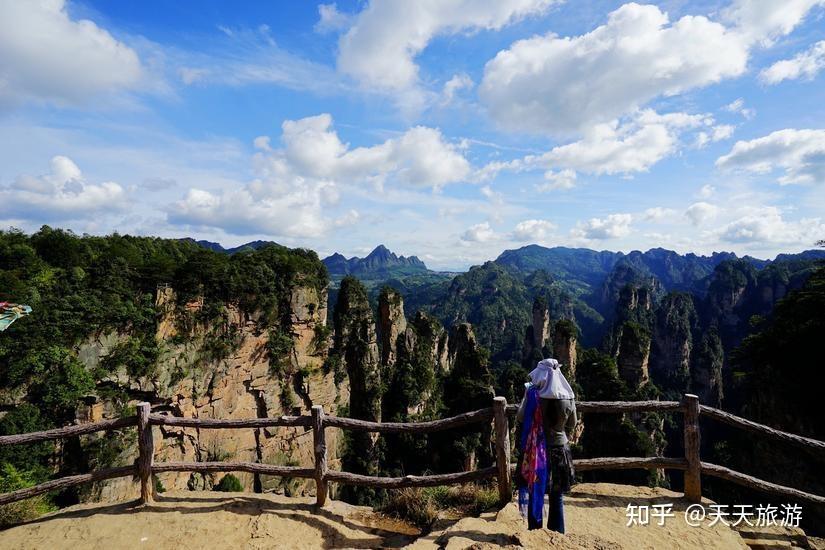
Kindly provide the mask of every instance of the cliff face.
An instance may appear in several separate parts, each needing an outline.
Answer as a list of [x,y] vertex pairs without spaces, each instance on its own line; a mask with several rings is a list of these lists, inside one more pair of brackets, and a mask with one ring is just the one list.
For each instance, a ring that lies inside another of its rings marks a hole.
[[657,306],[653,325],[650,364],[650,374],[654,382],[664,387],[683,391],[687,389],[690,381],[691,355],[693,348],[694,333],[698,320],[692,297],[685,293],[669,293]]
[[[335,373],[325,371],[326,346],[317,339],[325,333],[326,295],[315,288],[298,286],[291,289],[288,310],[285,314],[289,324],[282,357],[274,357],[268,332],[259,328],[258,315],[241,312],[235,304],[227,304],[219,320],[190,324],[185,335],[172,288],[159,289],[157,300],[159,315],[156,337],[162,351],[156,368],[150,376],[132,377],[122,367],[101,382],[101,386],[130,395],[129,404],[145,399],[153,403],[153,411],[185,417],[206,418],[249,418],[309,414],[312,406],[319,404],[334,415],[339,403],[348,401],[348,384],[335,382]],[[196,461],[229,460],[311,466],[313,462],[312,433],[302,428],[271,428],[260,430],[200,430],[193,428],[155,427],[155,461]],[[108,333],[93,337],[81,346],[78,354],[89,369],[93,369],[121,343],[129,339],[127,334]],[[165,473],[158,477],[166,489],[210,489],[223,476],[182,473]],[[114,401],[98,391],[78,413],[79,421],[93,421],[116,416],[118,411]],[[97,486],[100,498],[106,501],[122,500],[133,497],[134,484],[127,480],[116,480]],[[278,490],[279,481],[273,478],[258,479],[251,474],[235,473],[247,490]],[[134,460],[137,452],[135,441],[122,441],[117,462],[127,464]],[[339,463],[339,434],[332,431],[327,435],[329,457],[333,464]],[[198,313],[203,303],[196,301],[185,305],[183,315]],[[291,492],[302,492],[305,487],[296,481],[288,487]],[[93,444],[95,436],[88,436],[86,443]],[[219,344],[229,342],[222,349]]]

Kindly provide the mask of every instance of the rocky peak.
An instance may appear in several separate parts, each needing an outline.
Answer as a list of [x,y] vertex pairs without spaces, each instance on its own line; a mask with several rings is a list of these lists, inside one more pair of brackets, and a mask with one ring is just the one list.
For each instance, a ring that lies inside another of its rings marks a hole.
[[404,314],[403,299],[399,292],[389,287],[384,287],[379,295],[378,310],[379,318],[378,327],[381,355],[381,362],[384,367],[390,367],[396,363],[397,343],[399,335],[405,332],[408,325]]
[[354,277],[345,277],[342,281],[334,314],[334,352],[343,362],[349,376],[350,384],[350,416],[357,418],[375,421],[381,421],[381,382],[375,324],[364,286]]
[[561,364],[565,374],[569,377],[575,378],[577,358],[577,348],[578,330],[575,324],[571,320],[563,319],[555,322],[553,333],[553,350],[554,356]]
[[616,359],[619,373],[625,382],[632,387],[639,387],[648,381],[649,377],[648,367],[650,351],[651,340],[649,331],[641,325],[631,321],[621,324],[618,342],[618,349]]

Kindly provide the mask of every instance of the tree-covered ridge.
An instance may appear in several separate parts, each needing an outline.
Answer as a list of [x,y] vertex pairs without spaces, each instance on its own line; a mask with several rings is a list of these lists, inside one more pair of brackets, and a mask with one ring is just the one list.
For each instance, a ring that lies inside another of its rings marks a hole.
[[[113,235],[105,237],[83,236],[45,226],[31,236],[15,230],[0,232],[0,300],[29,304],[34,312],[0,334],[0,406],[7,412],[0,420],[0,434],[47,429],[73,421],[78,407],[89,397],[120,400],[119,389],[110,382],[117,369],[123,369],[130,378],[152,377],[166,344],[155,337],[161,313],[156,303],[157,288],[168,285],[176,290],[177,323],[202,323],[224,318],[227,304],[234,304],[240,311],[252,313],[261,330],[289,331],[290,291],[295,285],[314,287],[321,295],[327,287],[327,271],[314,252],[273,246],[230,255],[206,249],[196,243],[181,240]],[[18,457],[12,450],[3,450],[0,460],[10,463],[30,479],[41,481],[57,467],[69,471],[83,471],[92,465],[74,463],[65,456],[55,462],[53,445],[45,444]],[[119,342],[92,368],[77,357],[82,343],[105,333],[118,334]],[[204,340],[201,355],[226,356],[236,339],[227,323],[216,323],[213,336]],[[202,306],[191,312],[183,306],[193,300]],[[186,329],[177,338],[187,339]],[[65,449],[74,457],[82,456]]]

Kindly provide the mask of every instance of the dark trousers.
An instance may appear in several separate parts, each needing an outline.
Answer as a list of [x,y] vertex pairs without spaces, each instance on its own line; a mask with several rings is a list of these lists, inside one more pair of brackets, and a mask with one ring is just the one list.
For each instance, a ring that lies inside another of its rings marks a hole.
[[[551,491],[549,495],[549,510],[547,520],[547,528],[560,533],[565,533],[563,502],[563,493]],[[542,523],[534,518],[532,514],[528,514],[528,529],[539,529],[543,527]],[[529,509],[533,510],[533,497],[531,492],[530,495]]]

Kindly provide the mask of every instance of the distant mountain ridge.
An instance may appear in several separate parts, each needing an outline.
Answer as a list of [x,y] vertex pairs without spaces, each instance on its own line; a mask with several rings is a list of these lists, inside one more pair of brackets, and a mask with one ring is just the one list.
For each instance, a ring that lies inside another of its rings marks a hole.
[[186,238],[178,239],[181,241],[194,243],[204,248],[217,252],[225,253],[230,255],[238,252],[250,250],[258,250],[270,246],[285,248],[281,245],[272,241],[263,241],[259,240],[253,241],[237,246],[238,247],[225,248],[220,244],[215,242],[204,240],[198,240],[188,237]]
[[396,255],[383,245],[379,245],[364,258],[354,257],[348,259],[338,252],[322,260],[332,277],[342,277],[348,275],[378,275],[385,274],[389,276],[408,275],[419,273],[425,273],[429,271],[424,262],[416,256],[407,257]]

